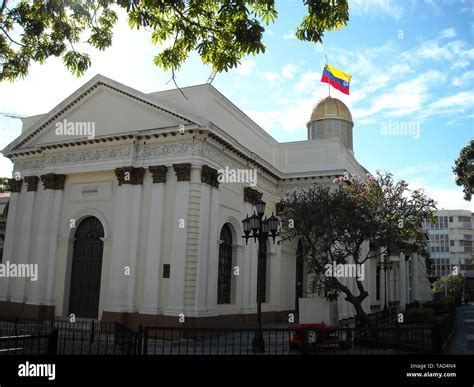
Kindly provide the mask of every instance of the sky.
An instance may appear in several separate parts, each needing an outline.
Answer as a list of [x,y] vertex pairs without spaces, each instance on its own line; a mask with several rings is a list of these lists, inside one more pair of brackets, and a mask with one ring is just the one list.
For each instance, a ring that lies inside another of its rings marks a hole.
[[[349,25],[340,30],[326,33],[323,45],[296,40],[295,29],[306,13],[302,0],[276,0],[279,15],[276,22],[266,27],[264,39],[267,48],[264,54],[244,58],[238,68],[216,75],[212,84],[279,142],[307,140],[306,124],[316,103],[328,95],[328,86],[320,81],[326,54],[330,65],[352,75],[350,96],[333,89],[330,95],[343,101],[351,110],[354,122],[354,153],[357,160],[373,174],[378,170],[392,172],[397,180],[405,179],[412,189],[423,188],[430,197],[437,201],[439,209],[468,209],[474,212],[474,201],[468,202],[463,199],[462,188],[455,184],[452,168],[460,151],[474,136],[474,0],[351,0]],[[58,58],[51,58],[43,65],[33,64],[26,79],[0,83],[0,113],[31,115],[46,113],[98,73],[146,93],[173,88],[171,74],[153,65],[153,58],[161,49],[151,43],[151,32],[144,30],[130,30],[122,13],[118,15],[120,20],[114,31],[113,46],[102,53],[85,45],[75,45],[77,49],[90,53],[93,64],[83,77],[77,78],[69,72]],[[176,75],[179,87],[205,83],[212,72],[210,67],[202,64],[198,55],[194,52]],[[21,133],[21,120],[0,116],[0,150]],[[0,176],[12,176],[12,162],[0,155]],[[398,135],[396,128],[410,128]]]

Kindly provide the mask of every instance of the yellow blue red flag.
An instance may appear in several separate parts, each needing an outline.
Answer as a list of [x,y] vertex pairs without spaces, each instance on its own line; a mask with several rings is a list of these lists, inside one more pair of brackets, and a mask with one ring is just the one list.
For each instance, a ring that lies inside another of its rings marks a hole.
[[341,71],[333,67],[326,64],[322,75],[321,82],[327,83],[343,93],[349,94],[350,81],[352,77],[348,74]]

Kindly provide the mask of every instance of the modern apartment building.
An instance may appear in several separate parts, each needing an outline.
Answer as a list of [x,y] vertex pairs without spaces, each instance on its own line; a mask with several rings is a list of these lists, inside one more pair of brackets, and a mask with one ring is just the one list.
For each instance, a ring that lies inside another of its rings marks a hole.
[[473,247],[474,231],[473,227],[474,217],[474,213],[468,210],[438,210],[436,216],[436,222],[432,224],[426,221],[423,227],[427,232],[429,236],[430,250],[433,263],[432,271],[429,277],[435,279],[447,275],[453,271],[455,266],[459,268],[462,274],[469,278],[474,278],[474,252]]

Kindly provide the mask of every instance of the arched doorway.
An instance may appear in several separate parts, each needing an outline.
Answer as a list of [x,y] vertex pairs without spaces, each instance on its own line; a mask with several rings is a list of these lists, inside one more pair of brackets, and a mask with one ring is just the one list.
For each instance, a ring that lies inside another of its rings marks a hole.
[[299,298],[303,298],[304,294],[304,255],[303,244],[300,239],[296,253],[296,259],[295,282],[295,308],[296,314],[299,318]]
[[231,304],[232,275],[232,234],[229,227],[226,223],[221,229],[220,238],[221,242],[219,246],[219,254],[218,277],[218,304]]
[[103,242],[100,238],[104,238],[104,230],[102,224],[96,217],[90,216],[81,221],[75,233],[75,237],[72,262],[70,291],[69,302],[69,314],[73,313],[77,317],[97,319],[98,315],[103,251]]

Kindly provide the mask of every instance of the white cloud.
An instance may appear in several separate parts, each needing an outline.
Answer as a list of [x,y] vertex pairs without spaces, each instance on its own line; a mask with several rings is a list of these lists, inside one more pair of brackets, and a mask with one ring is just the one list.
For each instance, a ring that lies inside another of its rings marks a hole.
[[455,86],[469,86],[470,82],[470,81],[474,79],[474,70],[470,70],[472,71],[467,71],[463,73],[460,77],[454,77],[452,80],[452,85]]
[[397,20],[403,15],[403,7],[398,1],[392,0],[350,0],[349,8],[351,13],[359,15],[366,15],[375,16],[386,15],[391,17]]
[[315,83],[316,81],[319,86],[320,79],[322,74],[320,70],[315,72],[309,72],[302,74],[298,82],[295,87],[295,90],[300,93],[305,92],[309,92],[315,88],[310,86]]
[[365,109],[353,109],[352,113],[355,118],[367,117],[379,113],[383,112],[384,116],[391,117],[398,117],[414,113],[420,111],[428,97],[427,86],[431,83],[436,84],[445,81],[445,75],[438,71],[430,70],[409,81],[403,82],[393,87],[391,91],[375,96],[371,105]]
[[245,76],[251,74],[256,65],[255,61],[253,60],[245,60],[241,62],[237,69],[237,74]]
[[461,187],[455,188],[440,188],[435,186],[417,182],[415,181],[409,181],[410,188],[417,189],[423,188],[428,197],[432,198],[437,204],[436,205],[438,209],[462,209],[467,210],[474,211],[474,201],[469,202],[465,200],[464,201],[462,189]]
[[294,76],[298,68],[298,66],[294,64],[288,64],[284,66],[281,72],[281,74],[284,78],[289,79],[293,79]]
[[465,60],[462,59],[462,60],[457,61],[453,64],[452,69],[461,68],[467,67],[469,65],[469,61]]
[[464,91],[453,95],[442,98],[430,104],[429,107],[434,111],[441,109],[452,108],[461,109],[474,106],[474,91]]
[[296,35],[294,30],[288,30],[288,32],[283,35],[283,39],[289,40],[296,39]]
[[440,34],[441,38],[450,38],[458,36],[453,28],[448,28],[443,30],[442,30]]
[[390,69],[390,73],[394,75],[399,75],[408,73],[413,72],[413,71],[409,65],[404,63],[400,63],[402,64],[397,64],[392,66]]
[[280,80],[281,79],[280,74],[277,73],[272,71],[264,71],[262,74],[263,78],[267,81],[267,83],[270,87],[274,87],[277,86]]

